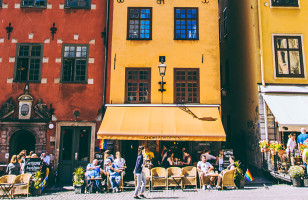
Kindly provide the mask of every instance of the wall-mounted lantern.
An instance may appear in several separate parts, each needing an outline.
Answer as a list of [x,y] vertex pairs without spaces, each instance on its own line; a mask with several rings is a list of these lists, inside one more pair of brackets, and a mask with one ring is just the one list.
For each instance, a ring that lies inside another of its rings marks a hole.
[[8,40],[10,40],[10,36],[13,29],[13,27],[11,27],[11,23],[9,21],[9,26],[6,27],[6,29],[8,36]]
[[56,34],[57,30],[56,26],[55,28],[55,23],[53,23],[53,25],[50,29],[52,36],[52,40],[54,40],[54,35]]
[[161,87],[158,91],[162,92],[162,93],[167,90],[164,89],[164,84],[165,84],[167,83],[163,81],[163,77],[165,76],[167,66],[164,64],[163,60],[161,60],[161,64],[158,66],[159,70],[159,75],[160,75],[162,79],[161,82],[158,83],[162,86]]

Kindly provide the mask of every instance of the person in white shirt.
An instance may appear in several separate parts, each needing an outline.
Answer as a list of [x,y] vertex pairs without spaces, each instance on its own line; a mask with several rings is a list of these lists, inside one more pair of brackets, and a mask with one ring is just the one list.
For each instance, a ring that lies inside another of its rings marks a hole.
[[117,165],[119,169],[123,170],[123,174],[126,167],[125,163],[126,163],[124,158],[122,158],[120,153],[118,150],[116,153],[116,159],[114,160],[114,164],[115,164]]
[[[210,173],[209,172],[213,170],[214,168],[208,161],[207,163],[206,156],[204,155],[202,155],[201,159],[202,160],[197,163],[197,169],[199,172],[199,177],[201,181],[202,189],[205,190],[206,188],[206,182],[209,182],[205,180],[209,178],[206,176]],[[214,181],[214,177],[212,177],[210,178],[211,182]],[[208,185],[207,188],[210,189],[211,189],[211,185]]]
[[287,145],[287,150],[286,150],[288,155],[294,154],[294,153],[296,146],[296,142],[295,137],[296,139],[296,135],[297,134],[293,133],[289,135],[289,137]]
[[50,158],[49,154],[48,156],[45,152],[41,154],[41,158],[43,161],[44,162],[48,165],[46,166],[50,166]]

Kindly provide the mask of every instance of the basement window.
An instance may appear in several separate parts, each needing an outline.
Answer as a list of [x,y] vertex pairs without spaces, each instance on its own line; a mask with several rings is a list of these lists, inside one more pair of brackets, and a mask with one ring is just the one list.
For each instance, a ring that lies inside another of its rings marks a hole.
[[280,7],[299,7],[299,0],[272,0],[272,6],[277,7],[275,6]]
[[90,9],[91,7],[91,0],[65,0],[65,8],[83,9]]
[[45,8],[47,3],[47,0],[21,0],[21,7],[28,8]]

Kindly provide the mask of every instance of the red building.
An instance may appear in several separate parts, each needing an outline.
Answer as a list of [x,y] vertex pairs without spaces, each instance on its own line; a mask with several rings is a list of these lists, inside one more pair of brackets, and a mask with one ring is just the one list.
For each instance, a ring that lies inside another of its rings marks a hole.
[[86,164],[92,159],[94,154],[96,133],[101,121],[101,109],[103,104],[105,57],[104,31],[106,26],[106,0],[0,0],[2,7],[0,11],[1,20],[0,37],[0,102],[1,106],[0,115],[1,136],[0,145],[0,163],[7,163],[12,155],[17,154],[23,149],[32,150],[39,154],[46,150],[50,154],[54,167],[59,165],[62,181],[71,181],[71,174],[75,166]]

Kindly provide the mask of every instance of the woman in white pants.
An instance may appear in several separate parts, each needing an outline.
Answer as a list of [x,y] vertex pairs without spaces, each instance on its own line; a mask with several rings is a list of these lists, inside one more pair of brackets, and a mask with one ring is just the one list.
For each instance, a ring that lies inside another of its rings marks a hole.
[[[145,190],[146,181],[145,177],[145,173],[143,171],[144,166],[143,162],[144,162],[143,156],[144,152],[144,146],[139,146],[138,151],[138,156],[136,162],[135,171],[134,169],[135,176],[136,174],[137,184],[135,190],[134,198],[136,199],[145,198],[144,194],[143,194]],[[138,197],[138,195],[140,188],[141,187],[140,195]],[[142,186],[141,184],[142,181]]]

